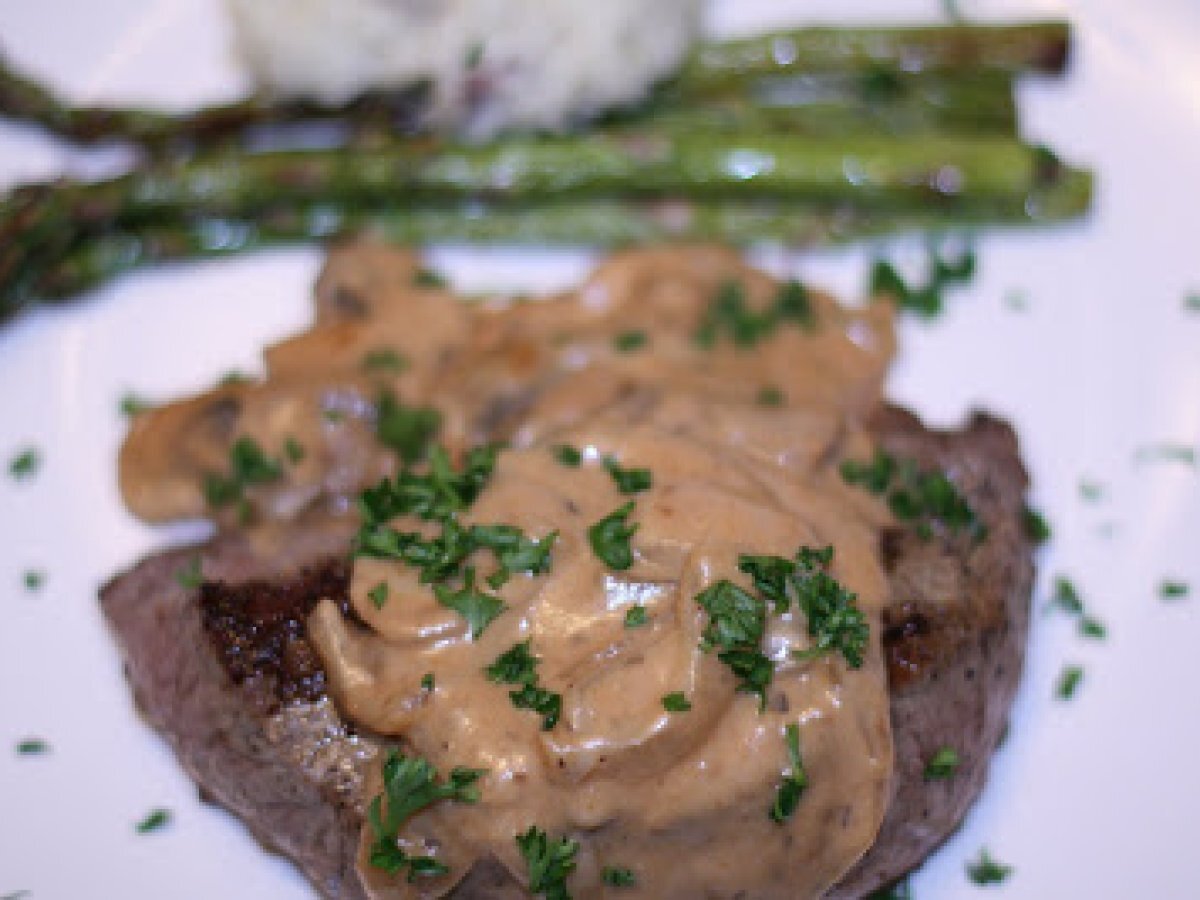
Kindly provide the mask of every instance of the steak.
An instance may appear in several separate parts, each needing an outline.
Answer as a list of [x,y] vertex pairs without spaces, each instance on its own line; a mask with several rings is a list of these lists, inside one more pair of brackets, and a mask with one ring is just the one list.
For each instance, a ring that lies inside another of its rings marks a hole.
[[[365,771],[388,744],[342,719],[327,693],[321,663],[305,635],[305,615],[324,597],[346,605],[349,569],[345,559],[352,524],[299,523],[271,536],[224,533],[201,545],[155,554],[109,582],[101,592],[101,604],[121,647],[136,703],[150,725],[166,738],[204,796],[239,816],[262,846],[291,858],[322,896],[342,900],[366,898],[354,868],[365,804]],[[880,548],[890,583],[883,623],[895,748],[894,795],[874,846],[828,895],[839,900],[862,897],[910,871],[954,831],[985,783],[988,762],[1002,735],[1022,666],[1033,572],[1033,547],[1022,526],[1026,480],[1012,428],[994,418],[977,413],[961,431],[933,432],[903,410],[886,406],[875,418],[871,430],[882,449],[948,475],[986,529],[985,540],[966,534],[924,535],[899,525],[882,532]],[[496,862],[480,862],[450,895],[461,900],[528,896]],[[943,746],[956,749],[961,763],[950,779],[927,781],[923,775],[929,759]],[[202,584],[176,577],[201,559]]]

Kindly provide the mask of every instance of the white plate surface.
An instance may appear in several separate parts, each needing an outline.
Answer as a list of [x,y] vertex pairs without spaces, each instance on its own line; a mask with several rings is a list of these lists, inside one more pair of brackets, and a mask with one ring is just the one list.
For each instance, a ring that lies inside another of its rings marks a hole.
[[[967,16],[1067,15],[1077,24],[1079,53],[1068,81],[1023,88],[1027,132],[1099,170],[1096,211],[1088,223],[1046,233],[991,236],[980,242],[980,275],[935,324],[906,322],[891,391],[937,424],[952,424],[978,405],[1011,417],[1021,434],[1039,503],[1054,523],[1055,539],[1044,555],[1027,671],[1007,745],[997,754],[988,789],[963,828],[912,882],[919,900],[987,896],[965,879],[963,865],[985,845],[1017,871],[995,894],[1015,898],[1187,898],[1200,896],[1195,866],[1200,802],[1200,470],[1176,463],[1136,463],[1138,448],[1163,441],[1200,447],[1200,313],[1185,310],[1185,295],[1200,290],[1200,6],[1193,0],[961,0]],[[186,535],[136,523],[119,505],[113,466],[124,428],[116,402],[127,389],[162,399],[199,388],[231,368],[253,369],[260,345],[304,324],[318,253],[297,249],[222,263],[176,267],[128,278],[69,308],[33,313],[0,329],[0,461],[32,443],[44,450],[44,466],[30,483],[0,482],[0,895],[27,888],[35,898],[307,898],[312,893],[288,865],[263,854],[236,821],[202,803],[165,748],[135,716],[96,603],[99,584],[138,556]],[[0,0],[0,41],[13,58],[80,99],[143,100],[179,105],[234,96],[243,84],[228,54],[218,0]],[[724,31],[791,22],[941,18],[937,0],[723,1],[714,10],[714,26]],[[463,288],[542,288],[568,284],[586,270],[590,254],[440,251],[434,255]],[[114,161],[70,154],[32,130],[0,125],[0,184],[71,170],[101,172]],[[861,289],[867,256],[861,251],[802,255],[762,253],[764,263],[854,294]],[[1071,575],[1111,633],[1105,642],[1085,641],[1063,617],[1041,613],[1052,575]],[[1086,676],[1074,702],[1055,701],[1052,686],[1066,663],[1083,664]],[[173,825],[151,836],[135,837],[133,824],[158,805],[174,810]],[[1192,583],[1192,599],[1167,605],[1156,592],[1166,576]],[[10,748],[28,734],[46,738],[54,749],[46,757],[20,757]],[[31,594],[20,583],[28,567],[47,571],[46,586]],[[1079,486],[1085,479],[1105,486],[1101,500],[1084,501]]]

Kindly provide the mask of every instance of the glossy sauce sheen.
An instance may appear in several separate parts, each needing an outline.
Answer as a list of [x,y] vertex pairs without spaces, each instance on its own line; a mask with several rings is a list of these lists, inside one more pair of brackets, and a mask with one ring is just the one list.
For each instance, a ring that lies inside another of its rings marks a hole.
[[[221,470],[232,439],[247,434],[273,454],[292,436],[306,451],[279,481],[246,489],[261,522],[343,515],[355,493],[397,467],[373,435],[373,403],[383,382],[407,403],[431,403],[444,414],[441,440],[454,451],[482,441],[506,440],[492,479],[461,522],[516,525],[533,538],[558,533],[548,574],[516,574],[497,592],[508,608],[474,641],[462,616],[440,604],[414,570],[396,561],[360,558],[354,564],[350,603],[367,628],[347,621],[330,601],[319,603],[308,624],[338,706],[354,723],[398,739],[445,774],[455,765],[486,769],[479,804],[437,804],[406,823],[403,848],[438,856],[452,875],[410,884],[369,867],[360,855],[360,871],[373,897],[441,896],[483,855],[494,855],[522,882],[527,874],[513,837],[533,825],[580,842],[572,896],[818,898],[871,846],[890,796],[891,738],[878,623],[886,586],[876,550],[883,514],[861,493],[841,484],[836,461],[871,452],[859,423],[874,405],[894,346],[889,312],[883,305],[852,313],[811,291],[815,326],[784,322],[752,347],[739,347],[723,332],[710,349],[697,346],[696,330],[722,284],[738,282],[753,309],[769,307],[780,285],[722,250],[702,248],[638,251],[616,256],[577,291],[544,302],[466,305],[440,290],[415,286],[411,258],[368,243],[337,250],[318,289],[318,322],[309,332],[269,349],[265,382],[228,388],[139,417],[122,454],[122,488],[133,511],[153,521],[205,513],[201,473]],[[720,578],[751,586],[737,568],[739,553],[791,556],[800,545],[836,548],[831,573],[856,595],[872,629],[865,664],[853,671],[839,654],[797,663],[789,653],[810,643],[801,612],[769,616],[764,652],[777,664],[764,711],[699,639],[708,618],[694,597]],[[491,683],[482,670],[515,643],[530,639],[541,687],[562,694],[562,719],[547,732],[538,713],[513,707],[506,686]],[[633,567],[613,572],[591,551],[586,529],[632,498]],[[791,820],[777,825],[767,815],[789,762],[783,731],[796,722],[809,784]],[[652,489],[625,497],[601,463],[606,456],[653,473]],[[363,371],[365,354],[392,348],[409,362],[400,373]],[[632,869],[637,887],[607,888],[600,879],[605,866]],[[565,442],[583,451],[578,469],[560,464],[551,449]],[[632,330],[647,335],[643,347],[622,353],[613,339]],[[661,699],[674,691],[686,695],[691,711],[667,713]],[[646,607],[647,624],[628,629],[624,615],[634,603]],[[765,387],[783,392],[783,406],[766,407],[757,399]],[[367,596],[382,582],[390,589],[381,610]],[[471,559],[483,577],[495,568],[489,553]],[[406,532],[430,527],[411,518],[393,523]]]

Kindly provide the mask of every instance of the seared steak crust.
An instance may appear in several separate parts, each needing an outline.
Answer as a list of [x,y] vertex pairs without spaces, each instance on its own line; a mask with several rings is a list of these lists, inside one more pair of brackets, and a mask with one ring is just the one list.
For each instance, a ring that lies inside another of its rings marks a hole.
[[[346,603],[345,530],[298,529],[276,544],[255,544],[239,535],[223,535],[200,547],[157,554],[103,588],[101,602],[122,647],[136,701],[152,726],[166,737],[205,795],[239,815],[262,845],[291,857],[326,898],[364,898],[353,866],[363,809],[362,774],[381,744],[344,723],[324,693],[324,673],[304,633],[304,616],[322,596]],[[895,795],[875,845],[829,896],[840,900],[861,897],[915,866],[954,830],[985,782],[988,761],[1002,733],[1021,669],[1033,570],[1031,545],[1021,529],[1026,479],[1009,426],[979,414],[961,432],[932,432],[903,410],[883,410],[872,427],[884,449],[948,473],[987,528],[987,540],[941,533],[928,540],[902,528],[884,532],[882,549],[891,584],[883,640],[888,662],[896,758]],[[498,864],[478,865],[453,893],[460,899],[526,897]],[[962,763],[952,780],[925,782],[924,767],[939,747],[956,748]],[[199,553],[206,582],[198,590],[183,588],[173,576]]]

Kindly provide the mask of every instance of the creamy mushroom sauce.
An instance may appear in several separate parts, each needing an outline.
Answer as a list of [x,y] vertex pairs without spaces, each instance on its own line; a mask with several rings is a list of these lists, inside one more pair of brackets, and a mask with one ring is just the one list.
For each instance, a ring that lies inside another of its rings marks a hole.
[[[265,380],[225,388],[139,416],[121,454],[121,482],[126,502],[152,521],[209,514],[200,486],[204,472],[224,470],[232,440],[248,434],[269,454],[280,454],[289,437],[306,451],[277,481],[246,488],[261,534],[290,522],[344,528],[356,492],[395,471],[397,462],[373,437],[374,402],[383,386],[408,403],[430,403],[444,414],[441,441],[455,452],[482,441],[506,440],[491,481],[460,521],[517,525],[534,538],[558,531],[548,574],[514,576],[498,591],[508,608],[478,637],[399,561],[359,558],[352,569],[352,606],[366,627],[345,620],[330,601],[320,603],[308,624],[340,711],[360,726],[395,738],[446,773],[454,766],[486,768],[479,804],[438,803],[406,823],[401,847],[437,856],[452,874],[408,884],[366,864],[367,828],[358,866],[374,898],[444,895],[484,854],[496,857],[522,882],[527,874],[513,837],[534,825],[582,844],[569,885],[573,896],[818,898],[872,845],[890,794],[892,748],[878,621],[886,589],[876,539],[886,514],[837,477],[837,460],[871,452],[861,423],[875,404],[894,347],[890,311],[884,304],[850,312],[811,290],[815,328],[785,322],[751,348],[738,347],[725,335],[705,350],[693,338],[711,300],[725,282],[739,282],[752,309],[770,305],[780,285],[726,251],[710,248],[643,250],[616,255],[575,292],[541,302],[465,303],[415,280],[416,262],[404,253],[366,242],[336,249],[317,288],[317,322],[308,332],[268,349]],[[699,639],[707,618],[694,597],[721,577],[749,587],[737,568],[739,553],[792,555],[800,545],[836,548],[831,573],[854,593],[872,628],[865,664],[854,671],[839,654],[798,663],[790,652],[810,645],[802,614],[770,615],[764,650],[777,666],[764,711]],[[482,671],[503,652],[526,638],[539,659],[539,685],[563,695],[562,720],[549,732]],[[589,547],[586,529],[630,499],[635,500],[632,568],[611,572]],[[796,722],[809,785],[791,819],[778,825],[767,815],[789,761],[783,731]],[[601,461],[608,456],[653,472],[653,488],[629,498],[620,494]],[[383,347],[398,352],[408,363],[401,372],[364,372],[363,357]],[[618,889],[601,884],[605,865],[632,869],[638,886]],[[562,442],[583,450],[581,467],[562,466],[551,450]],[[646,333],[645,346],[621,353],[613,339],[633,329]],[[691,701],[691,711],[667,713],[661,698],[679,690]],[[647,608],[647,625],[628,629],[624,616],[633,603]],[[769,408],[757,400],[765,387],[783,393],[783,405]],[[366,595],[382,581],[390,589],[381,609]],[[402,531],[429,527],[411,518],[393,523]],[[494,565],[480,552],[481,576]]]

